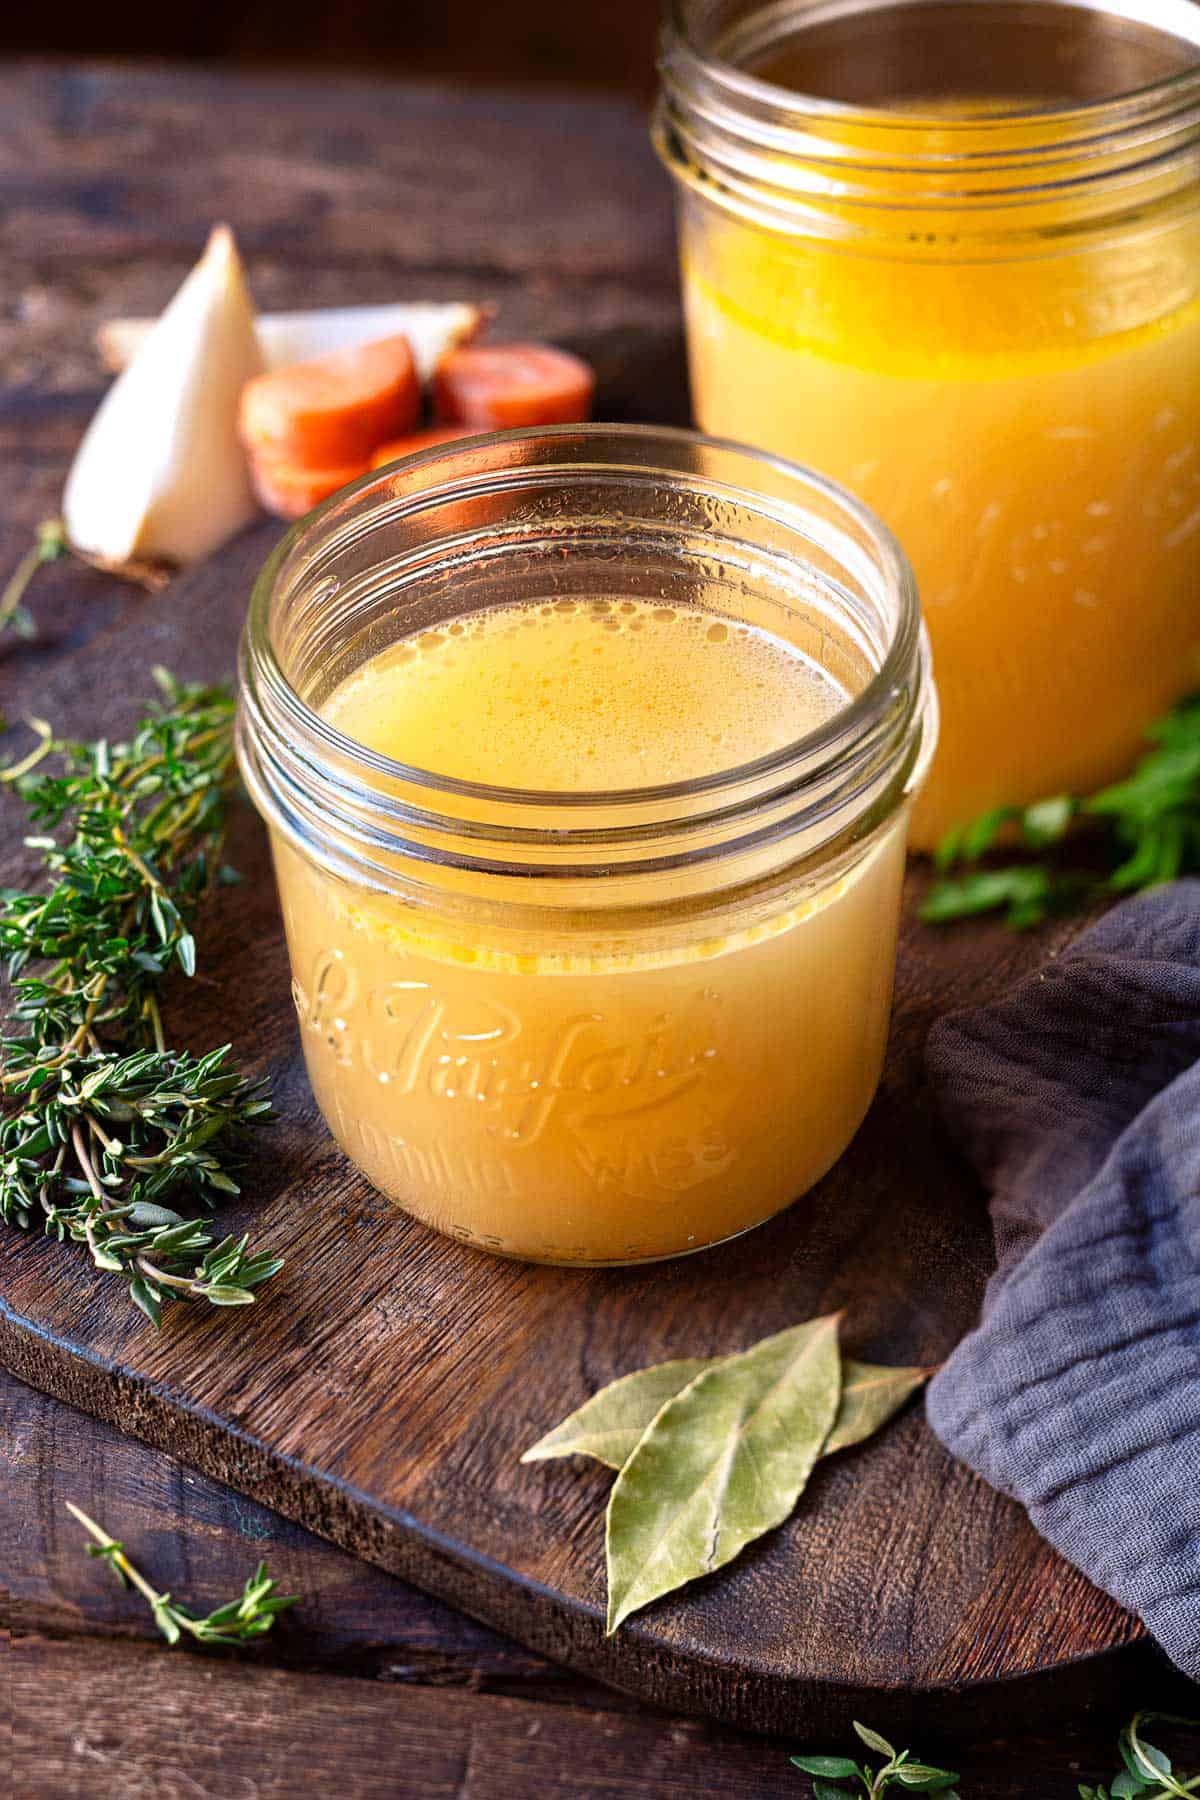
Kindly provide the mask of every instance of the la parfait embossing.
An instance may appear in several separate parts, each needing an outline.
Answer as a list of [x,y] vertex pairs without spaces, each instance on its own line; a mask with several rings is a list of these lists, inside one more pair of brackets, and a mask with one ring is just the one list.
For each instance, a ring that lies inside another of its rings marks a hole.
[[654,1013],[631,1035],[596,1010],[564,1014],[549,1034],[539,1029],[537,1050],[523,1054],[528,1038],[518,1013],[493,997],[465,997],[444,993],[424,979],[399,979],[359,995],[355,974],[338,951],[324,951],[317,959],[310,987],[294,984],[301,1026],[321,1038],[343,1066],[356,1061],[399,1101],[418,1094],[449,1104],[478,1107],[485,1114],[489,1133],[512,1147],[536,1144],[553,1118],[562,1114],[570,1127],[618,1125],[632,1117],[662,1112],[700,1083],[716,1057],[718,995],[704,988],[684,1014]]

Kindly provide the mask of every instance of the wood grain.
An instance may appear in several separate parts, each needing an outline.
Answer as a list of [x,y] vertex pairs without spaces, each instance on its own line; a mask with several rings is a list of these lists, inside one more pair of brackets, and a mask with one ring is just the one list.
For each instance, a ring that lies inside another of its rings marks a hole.
[[[10,1786],[30,1797],[115,1795],[163,1800],[223,1799],[292,1764],[296,1715],[317,1683],[334,1676],[339,1708],[325,1712],[320,1768],[336,1767],[338,1794],[357,1800],[377,1793],[381,1767],[389,1772],[391,1794],[406,1795],[414,1717],[432,1732],[435,1757],[470,1740],[476,1777],[493,1766],[497,1739],[511,1753],[513,1718],[522,1717],[526,1736],[554,1744],[560,1779],[593,1784],[606,1796],[639,1796],[647,1768],[665,1800],[686,1796],[714,1778],[746,1800],[806,1799],[786,1762],[799,1739],[753,1740],[658,1713],[543,1660],[171,1459],[17,1382],[0,1370],[0,1541],[6,1545],[8,1573],[0,1586],[0,1695],[23,1706],[34,1689],[42,1722],[36,1743],[26,1740]],[[943,1757],[962,1773],[961,1792],[971,1800],[1073,1800],[1078,1779],[1105,1779],[1113,1769],[1115,1721],[1111,1709],[1095,1704],[1037,1738],[1015,1708],[1004,1736],[943,1739],[924,1720],[909,1743],[920,1755]],[[144,1605],[83,1552],[83,1538],[64,1510],[71,1499],[118,1530],[148,1574],[181,1597],[209,1606],[236,1590],[260,1556],[300,1602],[264,1643],[240,1654],[169,1652],[160,1642]],[[179,1719],[210,1718],[213,1690],[242,1684],[246,1665],[277,1668],[280,1679],[254,1688],[241,1710],[244,1726],[222,1746],[216,1767],[165,1770]],[[142,1681],[140,1692],[171,1692],[170,1707],[151,1706],[100,1781],[94,1723],[97,1672],[109,1683],[114,1667]],[[1186,1683],[1149,1676],[1125,1696],[1125,1711],[1147,1703],[1190,1710]],[[605,1715],[618,1750],[630,1731],[637,1757],[595,1760],[595,1717]],[[1200,1764],[1200,1743],[1171,1734],[1182,1768]],[[117,1660],[131,1644],[158,1648],[134,1667]],[[459,1697],[454,1708],[427,1707],[429,1689]],[[363,1718],[370,1720],[371,1758],[363,1757]],[[520,1713],[490,1704],[497,1696],[521,1703]],[[319,1792],[293,1773],[291,1791]],[[535,1791],[514,1777],[509,1793]],[[841,1736],[808,1747],[838,1748]]]
[[[174,997],[172,1028],[199,1046],[233,1037],[244,1060],[272,1075],[283,1122],[253,1168],[245,1217],[289,1265],[249,1319],[173,1311],[158,1338],[66,1251],[7,1232],[0,1241],[0,1357],[20,1375],[140,1436],[565,1663],[673,1707],[787,1732],[837,1725],[864,1706],[883,1728],[935,1714],[947,1730],[1122,1691],[1141,1655],[1137,1626],[1040,1544],[1023,1514],[950,1462],[912,1410],[877,1443],[820,1471],[798,1517],[729,1572],[603,1638],[602,1476],[583,1468],[518,1465],[519,1450],[607,1378],[662,1356],[713,1353],[830,1307],[848,1306],[850,1349],[874,1360],[937,1361],[973,1319],[991,1256],[981,1201],[941,1134],[921,1078],[920,1044],[935,1013],[998,989],[1052,947],[984,928],[949,937],[906,931],[892,1048],[880,1096],[854,1148],[816,1194],[743,1242],[675,1266],[580,1274],[495,1263],[429,1234],[374,1197],[327,1140],[308,1093],[287,998],[287,970],[260,830],[248,814],[238,820],[232,855],[250,879],[215,900],[202,935],[215,981]],[[239,84],[153,72],[32,70],[0,76],[0,163],[15,199],[0,228],[23,282],[0,352],[8,383],[0,409],[11,551],[55,500],[67,453],[100,384],[86,345],[99,316],[161,304],[218,206],[240,231],[262,303],[422,294],[499,299],[503,326],[570,341],[601,364],[601,410],[612,416],[679,417],[682,382],[666,194],[634,111],[606,103],[499,101],[343,82]],[[129,724],[146,685],[129,674],[162,660],[188,676],[228,673],[249,582],[275,533],[265,525],[149,603],[88,570],[52,568],[36,603],[42,639],[4,652],[0,696],[10,717],[31,706],[84,735]],[[18,822],[9,814],[4,879],[19,873]]]
[[171,1458],[15,1380],[0,1368],[0,1541],[6,1548],[6,1568],[0,1584],[0,1630],[89,1639],[99,1655],[104,1639],[162,1644],[144,1601],[85,1553],[85,1537],[66,1509],[69,1500],[118,1533],[153,1582],[191,1605],[207,1610],[236,1593],[259,1558],[299,1604],[247,1653],[252,1661],[395,1684],[456,1687],[622,1711],[633,1705],[626,1697],[552,1664],[224,1486],[184,1468]]
[[[805,1800],[810,1787],[789,1765],[789,1744],[735,1738],[700,1722],[614,1714],[572,1704],[545,1707],[527,1699],[389,1688],[378,1684],[182,1654],[164,1671],[162,1653],[135,1644],[112,1645],[102,1662],[81,1645],[31,1636],[14,1639],[6,1654],[14,1714],[14,1793],[53,1800],[295,1800],[295,1796],[332,1793],[364,1800],[682,1800]],[[970,1800],[1075,1800],[1079,1779],[1109,1778],[1114,1772],[1113,1730],[1103,1750],[1069,1729],[1015,1746],[1007,1739],[944,1747],[926,1736],[921,1754],[951,1756]],[[1183,1768],[1197,1767],[1200,1736],[1171,1734]]]

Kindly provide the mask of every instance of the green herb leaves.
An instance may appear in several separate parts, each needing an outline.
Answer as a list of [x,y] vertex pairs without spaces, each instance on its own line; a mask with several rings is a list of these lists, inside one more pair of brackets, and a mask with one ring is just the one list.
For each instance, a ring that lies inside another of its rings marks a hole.
[[281,1267],[279,1259],[249,1252],[246,1238],[216,1240],[204,1219],[185,1218],[174,1204],[185,1196],[206,1206],[239,1190],[231,1170],[240,1136],[271,1117],[267,1091],[232,1067],[228,1045],[198,1057],[166,1047],[157,996],[169,971],[193,975],[197,958],[191,923],[219,867],[226,803],[233,778],[233,699],[222,689],[183,685],[159,671],[163,700],[128,744],[65,742],[37,723],[38,748],[2,776],[20,791],[38,831],[25,842],[41,854],[46,881],[38,890],[0,892],[0,944],[13,988],[14,1031],[0,1040],[0,1218],[27,1229],[40,1220],[46,1233],[84,1245],[95,1267],[126,1278],[132,1300],[157,1326],[168,1298],[191,1298],[226,1307],[252,1303],[255,1289]]
[[842,1361],[837,1344],[838,1316],[830,1315],[769,1337],[741,1354],[707,1359],[684,1359],[653,1366],[610,1383],[527,1451],[521,1460],[531,1462],[572,1455],[587,1455],[619,1471],[607,1510],[607,1543],[610,1632],[639,1607],[729,1562],[748,1543],[784,1520],[793,1509],[818,1458],[859,1443],[886,1422],[931,1372]]
[[959,1800],[953,1789],[958,1779],[957,1773],[914,1761],[908,1751],[898,1752],[879,1734],[854,1721],[853,1729],[865,1746],[877,1755],[885,1758],[883,1765],[873,1771],[867,1764],[858,1765],[849,1757],[830,1755],[799,1755],[791,1757],[792,1765],[812,1776],[814,1800],[850,1800],[853,1795],[865,1800],[877,1800],[890,1788],[916,1793],[937,1794],[944,1800]]
[[1119,1736],[1118,1746],[1123,1766],[1108,1786],[1080,1784],[1077,1790],[1081,1800],[1166,1800],[1172,1796],[1194,1796],[1200,1783],[1200,1776],[1176,1775],[1168,1755],[1142,1735],[1145,1726],[1161,1723],[1195,1729],[1200,1722],[1194,1719],[1152,1711],[1136,1714]]
[[178,1643],[185,1634],[202,1643],[233,1645],[243,1643],[270,1630],[277,1615],[295,1604],[296,1597],[276,1595],[276,1582],[268,1576],[262,1561],[246,1582],[241,1595],[203,1618],[172,1599],[168,1593],[158,1593],[129,1560],[122,1545],[80,1509],[68,1501],[68,1509],[95,1541],[88,1545],[88,1554],[108,1563],[124,1586],[135,1588],[149,1604],[158,1629],[171,1645]]
[[[935,862],[945,876],[931,889],[920,911],[926,922],[944,923],[989,911],[1005,910],[1007,925],[1017,930],[1038,924],[1051,913],[1069,910],[1108,894],[1136,891],[1200,869],[1200,698],[1187,699],[1145,733],[1152,745],[1128,778],[1088,797],[1052,796],[1025,808],[999,807],[942,840]],[[1071,827],[1083,829],[1102,859],[1099,871],[1069,862],[1066,845],[1076,841]],[[1001,866],[982,869],[971,867],[1005,841],[1038,854],[1036,862],[1011,860]]]

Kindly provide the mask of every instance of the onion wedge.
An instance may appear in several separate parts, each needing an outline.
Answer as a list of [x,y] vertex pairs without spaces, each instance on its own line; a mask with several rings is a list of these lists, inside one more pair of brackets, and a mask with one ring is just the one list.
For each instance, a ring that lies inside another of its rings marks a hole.
[[82,441],[66,483],[62,515],[70,544],[85,557],[115,571],[146,564],[183,565],[203,559],[258,515],[237,430],[238,405],[244,384],[263,370],[254,313],[232,232],[217,226],[204,253],[103,400]]
[[[428,381],[443,353],[475,338],[488,316],[488,309],[464,303],[403,302],[388,304],[262,314],[257,319],[257,331],[266,367],[271,369],[311,359],[329,352],[396,336],[408,337],[422,382]],[[107,367],[117,371],[126,367],[156,322],[149,319],[117,319],[100,326],[95,341]]]

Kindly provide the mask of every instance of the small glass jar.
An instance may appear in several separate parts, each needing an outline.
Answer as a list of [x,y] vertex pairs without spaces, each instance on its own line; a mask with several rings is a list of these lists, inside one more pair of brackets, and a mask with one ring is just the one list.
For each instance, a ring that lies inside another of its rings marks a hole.
[[896,533],[915,569],[939,678],[941,742],[910,833],[919,849],[990,807],[1095,787],[1129,766],[1145,727],[1198,681],[1200,653],[1200,7],[1196,0],[1109,0],[1108,5],[1042,0],[673,0],[664,45],[656,143],[677,181],[684,290],[695,408],[700,426],[802,461],[859,493]]
[[[304,1050],[315,1096],[335,1138],[374,1185],[431,1226],[492,1252],[557,1263],[624,1263],[693,1251],[740,1233],[784,1207],[828,1170],[856,1130],[876,1088],[887,1034],[909,805],[936,737],[936,713],[914,583],[900,551],[873,517],[835,486],[775,459],[683,432],[595,426],[503,434],[419,455],[347,488],[289,534],[263,570],[252,599],[240,666],[239,754],[247,786],[270,828]],[[611,792],[521,792],[394,763],[343,736],[321,714],[330,694],[386,646],[516,600],[567,606],[604,594],[687,608],[768,630],[835,677],[849,698],[826,724],[765,757],[700,779]]]

